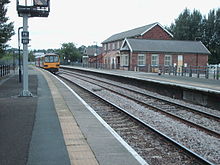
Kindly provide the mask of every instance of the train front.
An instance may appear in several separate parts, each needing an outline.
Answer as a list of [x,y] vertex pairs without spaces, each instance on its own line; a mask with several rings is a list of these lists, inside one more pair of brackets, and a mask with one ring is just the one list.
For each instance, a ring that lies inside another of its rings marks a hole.
[[59,71],[60,63],[59,55],[55,54],[45,54],[44,59],[44,63],[43,68],[50,71],[50,72],[55,73]]

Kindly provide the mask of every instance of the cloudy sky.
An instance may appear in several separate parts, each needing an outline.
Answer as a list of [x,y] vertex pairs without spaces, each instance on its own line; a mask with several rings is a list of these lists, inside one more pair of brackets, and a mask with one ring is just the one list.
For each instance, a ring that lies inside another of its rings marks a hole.
[[[51,48],[53,49],[60,48],[62,43],[72,42],[78,46],[84,45],[86,46],[94,44],[96,42],[99,44],[113,34],[132,29],[138,27],[157,22],[164,26],[169,26],[179,15],[186,7],[191,10],[195,9],[199,10],[203,15],[207,15],[210,10],[220,8],[220,0],[210,0],[206,1],[196,0],[152,0],[51,0],[51,11],[48,18],[37,18],[37,17],[28,19],[29,29],[31,41],[30,42],[30,49],[47,49]],[[11,47],[17,47],[17,31],[18,27],[22,26],[22,18],[17,16],[16,5],[16,0],[11,0],[11,2],[8,6],[8,11],[7,15],[14,24],[16,35],[14,35],[9,43]]]

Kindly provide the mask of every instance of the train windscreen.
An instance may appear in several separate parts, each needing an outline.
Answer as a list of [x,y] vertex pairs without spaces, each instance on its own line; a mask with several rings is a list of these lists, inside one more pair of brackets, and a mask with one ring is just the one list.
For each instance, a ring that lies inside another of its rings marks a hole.
[[59,57],[57,56],[45,56],[45,62],[48,63],[59,62]]

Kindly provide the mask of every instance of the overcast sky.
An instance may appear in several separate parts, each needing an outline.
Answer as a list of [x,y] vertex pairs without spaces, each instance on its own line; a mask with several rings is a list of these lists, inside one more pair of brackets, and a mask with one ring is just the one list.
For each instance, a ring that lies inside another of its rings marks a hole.
[[[138,27],[157,22],[164,26],[169,26],[179,15],[186,7],[191,10],[196,9],[200,11],[203,15],[207,15],[210,10],[220,8],[220,0],[147,0],[51,0],[51,11],[48,18],[37,18],[37,17],[28,19],[29,29],[31,41],[30,42],[30,49],[47,49],[51,48],[54,49],[61,48],[62,43],[72,42],[78,46],[85,45],[85,46],[92,45],[95,41],[99,44],[113,34],[132,29]],[[11,2],[8,6],[8,11],[7,15],[14,23],[16,35],[14,35],[9,43],[11,47],[17,47],[17,31],[18,27],[22,26],[22,18],[17,16],[16,5],[16,0],[11,0]]]

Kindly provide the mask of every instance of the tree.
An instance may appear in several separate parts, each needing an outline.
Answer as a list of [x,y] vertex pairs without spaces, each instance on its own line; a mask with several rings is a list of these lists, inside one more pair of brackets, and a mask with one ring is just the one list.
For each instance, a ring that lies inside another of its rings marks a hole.
[[80,61],[81,59],[81,55],[79,51],[73,43],[63,43],[61,49],[59,51],[59,55],[60,55],[62,60],[60,61],[64,61],[64,63],[68,62],[69,61],[73,62]]
[[0,3],[0,56],[5,52],[5,48],[8,46],[7,43],[10,39],[15,33],[14,32],[14,27],[12,22],[10,22],[8,23],[9,18],[7,17],[6,16],[7,10],[6,5],[11,2],[8,0],[1,0]]
[[212,54],[209,58],[209,63],[213,64],[217,64],[220,63],[220,8],[216,11],[211,9],[209,13],[207,18],[208,19],[204,18],[203,23],[203,28],[202,41]]
[[189,24],[190,26],[190,31],[191,33],[189,35],[189,40],[194,40],[201,39],[201,36],[203,32],[202,25],[203,22],[201,13],[197,10],[194,10],[190,16]]
[[193,13],[190,13],[190,10],[186,8],[179,16],[176,20],[175,18],[175,23],[173,24],[171,24],[170,28],[168,28],[173,34],[174,35],[174,39],[181,40],[194,40],[197,38],[201,36],[202,32],[202,16],[200,12],[196,10],[193,11]]
[[34,51],[30,51],[28,55],[28,61],[30,62],[34,62],[35,60]]
[[170,27],[166,27],[166,29],[170,31],[174,35],[174,39],[181,40],[198,40],[202,41],[204,45],[208,48],[212,55],[209,56],[209,63],[211,64],[215,64],[220,63],[220,8],[217,10],[210,10],[207,19],[204,15],[204,18],[199,11],[195,10],[191,13],[188,9],[186,9],[181,13],[177,19],[175,19],[175,23],[172,23]]
[[186,32],[189,31],[190,23],[189,21],[190,17],[190,11],[186,8],[179,16],[176,20],[175,18],[175,24],[171,24],[171,27],[170,28],[174,36],[174,39],[183,40],[188,40],[189,36],[189,33]]

